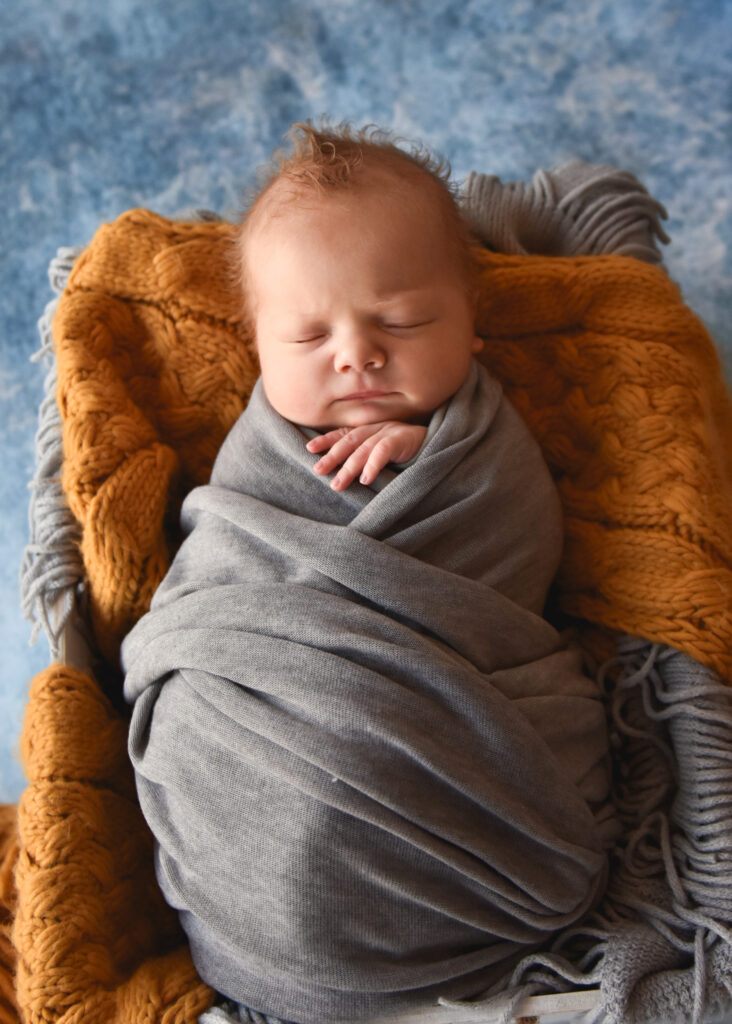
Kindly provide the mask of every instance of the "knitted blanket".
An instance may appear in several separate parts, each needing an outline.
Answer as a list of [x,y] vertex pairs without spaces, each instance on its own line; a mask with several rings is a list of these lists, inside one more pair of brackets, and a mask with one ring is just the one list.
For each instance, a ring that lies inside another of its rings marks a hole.
[[270,408],[260,383],[218,455],[209,486],[193,490],[182,506],[186,538],[147,612],[124,642],[125,696],[135,703],[129,739],[141,806],[156,839],[158,880],[170,904],[179,909],[199,972],[214,988],[248,1006],[303,1024],[337,1024],[483,991],[509,958],[578,920],[599,897],[607,875],[602,836],[589,805],[604,811],[609,791],[605,713],[598,689],[541,614],[559,559],[562,538],[560,505],[535,441],[483,368],[475,362],[462,388],[439,414],[435,433],[415,462],[374,489],[356,483],[340,495],[314,474],[304,435]]
[[[54,317],[58,411],[64,434],[63,489],[74,518],[52,522],[55,562],[43,596],[67,592],[83,572],[86,613],[100,658],[93,672],[53,665],[32,684],[22,749],[30,783],[18,809],[19,845],[6,844],[16,869],[0,879],[17,961],[14,995],[27,1021],[136,1022],[140,1020],[193,1023],[214,995],[196,979],[185,943],[153,880],[150,836],[137,807],[125,750],[126,722],[118,709],[121,676],[116,668],[120,639],[144,613],[177,545],[177,516],[182,494],[207,480],[217,449],[243,408],[256,375],[225,254],[232,229],[223,223],[177,224],[140,210],[102,227],[76,264]],[[714,347],[663,271],[623,257],[553,258],[501,255],[484,252],[479,328],[488,343],[481,357],[539,441],[556,481],[564,508],[565,544],[555,596],[556,609],[578,624],[584,645],[608,652],[617,630],[672,645],[732,681],[732,475],[730,445],[732,418]],[[696,882],[687,900],[690,920],[703,897]],[[14,1021],[8,993],[0,1020]],[[49,488],[57,486],[49,447]],[[637,823],[648,803],[639,797]],[[689,869],[699,879],[698,859]]]
[[[584,621],[671,644],[732,680],[732,616],[730,596],[732,417],[717,355],[703,326],[683,302],[677,287],[658,269],[621,257],[564,259],[513,257],[485,252],[477,328],[487,343],[479,358],[499,381],[537,438],[559,488],[565,514],[565,546],[557,598],[563,610]],[[225,250],[232,229],[226,224],[178,224],[143,211],[133,211],[100,231],[76,265],[55,317],[54,333],[59,369],[58,397],[64,422],[64,491],[82,531],[81,546],[95,635],[108,661],[115,662],[120,640],[146,608],[168,565],[181,495],[205,479],[224,436],[242,410],[258,371],[242,327],[241,313]]]

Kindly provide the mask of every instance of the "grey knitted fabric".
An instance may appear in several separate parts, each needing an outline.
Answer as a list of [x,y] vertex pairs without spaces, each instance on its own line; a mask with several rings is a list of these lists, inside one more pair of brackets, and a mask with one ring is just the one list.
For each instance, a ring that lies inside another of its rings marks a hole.
[[530,183],[516,182],[503,183],[496,176],[470,172],[464,184],[460,200],[464,213],[477,235],[492,248],[503,253],[566,256],[616,253],[658,264],[662,259],[655,240],[669,241],[659,221],[667,216],[663,206],[650,195],[633,174],[607,166],[574,161],[549,171],[538,171]]
[[[60,478],[63,456],[60,413],[56,401],[56,371],[52,345],[52,321],[58,298],[54,298],[47,306],[38,323],[42,347],[34,358],[47,360],[50,366],[44,385],[44,397],[39,412],[39,425],[36,437],[36,469],[32,485],[29,512],[30,535],[21,566],[21,604],[24,615],[33,624],[32,643],[41,628],[48,638],[52,661],[59,658],[65,631],[72,617],[81,594],[84,572],[79,546],[80,528],[65,499]],[[58,297],[65,287],[74,262],[82,248],[61,248],[49,266],[49,279],[53,290]]]
[[308,1024],[342,1024],[479,992],[523,952],[579,918],[600,896],[605,883],[606,816],[599,811],[607,797],[605,717],[598,689],[552,627],[540,615],[559,560],[562,534],[558,497],[534,439],[485,370],[476,363],[420,457],[377,492],[358,484],[339,494],[314,473],[301,431],[274,413],[258,383],[247,409],[222,445],[209,486],[192,491],[182,506],[186,537],[150,608],[123,643],[126,699],[135,701],[129,739],[141,806],[157,841],[158,879],[169,902],[179,909],[200,976],[225,995],[264,1013]]

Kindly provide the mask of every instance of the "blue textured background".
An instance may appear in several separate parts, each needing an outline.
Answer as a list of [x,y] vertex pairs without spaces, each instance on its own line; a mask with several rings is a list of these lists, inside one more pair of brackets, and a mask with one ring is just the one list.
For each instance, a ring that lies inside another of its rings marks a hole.
[[731,131],[732,5],[722,0],[585,0],[564,3],[546,0],[159,0],[4,0],[0,6],[0,180],[3,228],[0,288],[0,417],[2,549],[0,560],[0,801],[17,799],[23,784],[16,750],[29,679],[48,662],[45,641],[28,648],[29,626],[20,619],[17,572],[27,533],[27,482],[32,477],[34,438],[43,372],[28,359],[37,346],[36,320],[50,297],[45,268],[58,246],[86,242],[99,224],[138,204],[168,215],[201,206],[229,213],[292,121],[325,113],[359,123],[376,122],[434,147],[450,159],[457,178],[474,169],[520,180],[574,156],[631,169],[668,208],[671,243],[665,260],[691,306],[703,317],[723,350],[728,380],[732,380],[731,273],[732,198]]

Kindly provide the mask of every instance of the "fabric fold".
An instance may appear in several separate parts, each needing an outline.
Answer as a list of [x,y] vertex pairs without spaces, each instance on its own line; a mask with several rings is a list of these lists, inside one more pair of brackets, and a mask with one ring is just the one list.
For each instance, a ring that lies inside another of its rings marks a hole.
[[158,880],[170,904],[179,909],[199,974],[225,995],[260,1011],[307,1024],[356,1021],[369,1015],[477,993],[513,958],[579,918],[602,895],[607,837],[592,812],[607,798],[605,717],[596,685],[582,674],[579,656],[540,615],[560,556],[562,530],[558,498],[537,445],[485,370],[475,363],[418,460],[375,491],[359,485],[337,494],[314,472],[301,432],[272,411],[260,386],[221,449],[209,485],[192,491],[182,506],[186,538],[152,605],[123,644],[126,699],[135,702],[129,742],[142,808],[156,838]]

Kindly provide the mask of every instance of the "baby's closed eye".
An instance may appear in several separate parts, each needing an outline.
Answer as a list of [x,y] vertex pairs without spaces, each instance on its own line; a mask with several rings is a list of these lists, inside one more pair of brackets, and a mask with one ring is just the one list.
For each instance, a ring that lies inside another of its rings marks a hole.
[[398,321],[394,320],[382,321],[381,325],[383,329],[390,331],[396,330],[397,331],[402,330],[407,331],[427,326],[434,322],[434,318],[422,318],[420,319],[402,320]]

